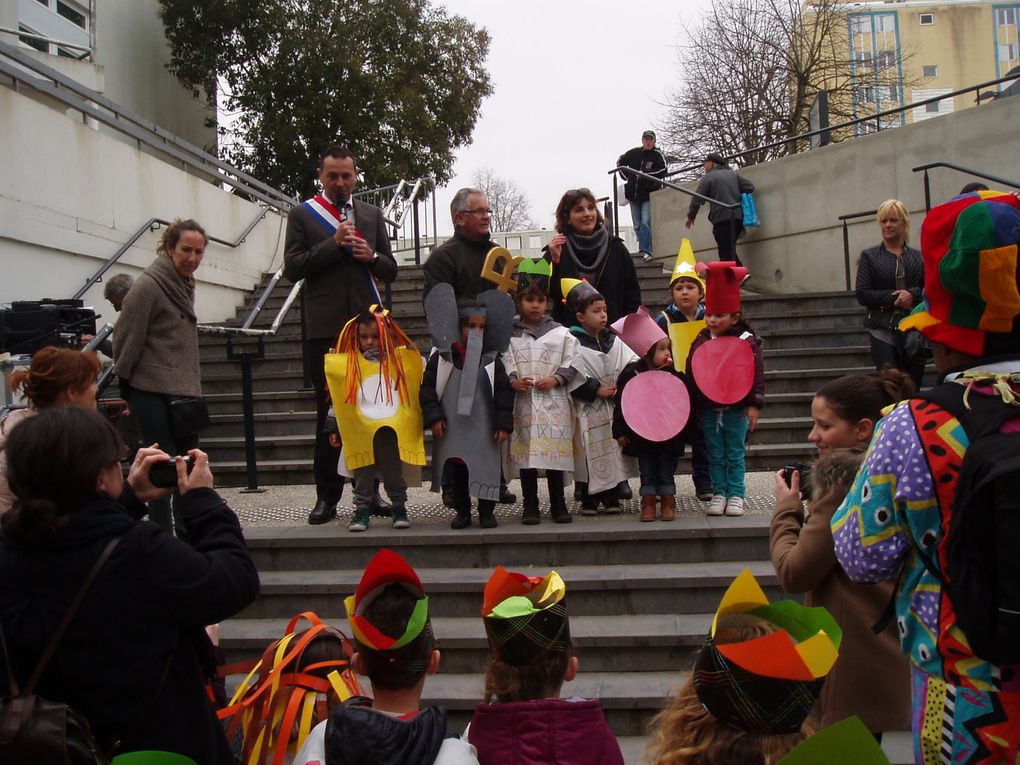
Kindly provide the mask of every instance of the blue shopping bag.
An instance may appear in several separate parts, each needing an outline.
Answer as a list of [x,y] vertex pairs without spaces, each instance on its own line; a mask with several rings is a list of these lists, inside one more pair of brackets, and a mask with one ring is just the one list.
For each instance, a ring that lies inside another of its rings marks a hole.
[[757,227],[761,225],[756,209],[753,197],[751,193],[741,193],[741,200],[743,215],[743,223],[745,227]]

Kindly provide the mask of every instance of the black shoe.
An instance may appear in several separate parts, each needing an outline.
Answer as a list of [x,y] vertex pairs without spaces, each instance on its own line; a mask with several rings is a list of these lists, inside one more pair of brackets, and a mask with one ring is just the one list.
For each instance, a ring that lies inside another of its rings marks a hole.
[[617,495],[618,499],[626,500],[630,500],[634,497],[628,481],[622,481],[617,488]]
[[329,522],[337,517],[337,510],[336,503],[330,503],[324,500],[318,500],[308,516],[308,523],[312,525],[319,525]]
[[392,504],[386,501],[377,490],[372,500],[371,511],[372,515],[384,517],[390,517],[392,509]]
[[458,509],[455,517],[450,523],[451,529],[458,530],[466,528],[471,525],[471,521],[470,508],[466,509]]
[[536,525],[541,522],[540,513],[537,502],[537,499],[534,505],[529,505],[526,500],[522,515],[522,524],[527,525]]
[[505,487],[501,487],[498,503],[501,504],[515,504],[517,500],[516,494],[510,492],[508,488],[504,486]]
[[552,518],[555,523],[569,523],[573,520],[566,505],[564,497],[564,474],[560,471],[547,471],[547,481],[550,498],[550,511]]
[[443,505],[448,508],[454,509],[455,505],[455,494],[453,488],[443,488],[441,491],[441,500]]
[[498,523],[494,515],[494,508],[491,503],[480,499],[478,507],[479,524],[481,528],[486,529],[497,527]]

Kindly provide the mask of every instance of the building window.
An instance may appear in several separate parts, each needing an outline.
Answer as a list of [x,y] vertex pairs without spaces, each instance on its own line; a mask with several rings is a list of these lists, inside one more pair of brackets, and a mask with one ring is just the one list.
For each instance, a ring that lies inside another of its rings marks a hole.
[[542,248],[542,240],[541,236],[535,235],[531,235],[529,238],[529,249],[533,250],[537,250]]
[[87,29],[87,16],[80,10],[71,4],[61,0],[57,0],[56,5],[56,9],[58,14],[82,29]]
[[935,78],[938,76],[937,69],[937,65],[927,65],[922,67],[922,74],[924,78]]
[[[21,43],[41,52],[48,53],[48,43],[26,35],[22,35],[18,37]],[[36,34],[34,30],[28,28],[23,25],[19,25],[19,31],[23,33],[32,34]]]
[[510,236],[506,238],[506,249],[511,250],[522,250],[522,238],[519,236]]
[[998,8],[996,11],[996,23],[998,26],[1015,25],[1016,12],[1016,8]]
[[920,25],[923,26],[934,25],[935,21],[935,13],[920,13],[919,16]]
[[939,113],[939,102],[933,102],[925,105],[925,111],[928,113]]

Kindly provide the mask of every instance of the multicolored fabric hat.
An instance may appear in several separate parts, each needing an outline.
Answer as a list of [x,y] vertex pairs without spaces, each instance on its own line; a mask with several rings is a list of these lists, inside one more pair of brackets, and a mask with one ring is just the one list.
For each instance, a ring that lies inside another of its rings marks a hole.
[[581,307],[586,300],[590,301],[594,299],[605,299],[588,281],[571,278],[562,278],[560,282],[563,301],[567,308],[567,313],[571,318],[583,309]]
[[528,294],[540,294],[548,297],[552,272],[552,263],[546,256],[537,259],[525,258],[520,262],[517,273],[517,295],[522,296]]
[[987,335],[1013,333],[1015,320],[1020,313],[1020,295],[1017,284],[1018,247],[1020,240],[1020,203],[1014,195],[993,191],[983,191],[957,197],[933,208],[922,223],[921,248],[925,271],[925,300],[899,324],[901,330],[916,329],[929,339],[972,356],[985,356]]
[[[728,588],[715,615],[710,632],[700,652],[693,675],[696,692],[702,703],[717,720],[749,732],[761,734],[783,734],[799,730],[817,698],[825,678],[835,662],[842,637],[841,629],[825,608],[807,608],[793,601],[783,600],[771,604],[749,570],[745,569]],[[777,629],[761,637],[736,643],[717,643],[717,631],[751,618],[767,622]]]
[[640,305],[636,312],[620,318],[610,326],[610,330],[620,338],[637,356],[644,357],[652,346],[667,336],[666,334],[650,315],[646,307]]
[[491,648],[503,660],[513,665],[524,666],[543,661],[553,655],[567,651],[570,646],[569,622],[565,600],[565,583],[554,570],[542,578],[511,572],[499,565],[493,573],[485,588],[482,616]]
[[719,261],[705,264],[697,264],[697,270],[704,279],[706,292],[705,297],[705,303],[706,313],[717,315],[741,312],[740,287],[749,276],[748,269],[738,265],[733,261]]
[[[431,628],[428,609],[428,600],[421,582],[412,567],[396,552],[383,548],[375,555],[366,568],[356,593],[344,599],[344,606],[355,638],[362,646],[379,651],[395,650],[407,645]],[[417,603],[408,618],[403,632],[399,635],[388,635],[383,633],[364,616],[366,609],[382,592],[386,586],[396,583],[400,584],[417,597]]]
[[669,284],[670,288],[679,278],[687,278],[699,284],[703,292],[705,291],[705,282],[699,274],[698,275],[693,249],[689,239],[683,238],[679,248],[677,258]]

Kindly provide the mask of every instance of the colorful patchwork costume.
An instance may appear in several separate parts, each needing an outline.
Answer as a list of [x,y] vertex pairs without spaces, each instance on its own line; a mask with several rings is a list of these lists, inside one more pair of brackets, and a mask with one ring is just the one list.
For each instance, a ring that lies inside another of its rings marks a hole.
[[[957,419],[942,407],[920,398],[898,404],[880,421],[862,467],[848,495],[831,520],[837,556],[850,577],[863,583],[893,578],[902,570],[902,582],[895,605],[902,650],[912,662],[915,751],[916,763],[1015,763],[1020,761],[1020,666],[994,665],[974,655],[939,579],[925,567],[921,555],[946,576],[946,542],[960,468],[970,441]],[[1015,325],[1020,306],[1016,282],[1017,244],[1020,240],[1020,205],[1014,196],[992,192],[960,196],[933,209],[924,222],[921,241],[926,271],[925,300],[899,328],[921,330],[929,339],[979,359],[965,371],[950,371],[942,383],[974,378],[977,371],[1013,376],[1012,395],[1020,393],[1020,362]],[[991,388],[976,381],[969,396],[990,395]],[[1013,419],[1003,429],[1020,428],[1020,419]]]

